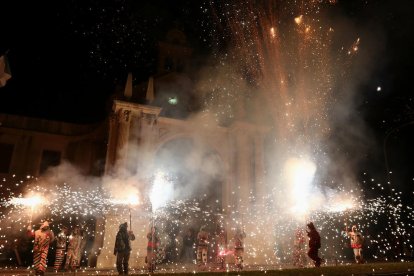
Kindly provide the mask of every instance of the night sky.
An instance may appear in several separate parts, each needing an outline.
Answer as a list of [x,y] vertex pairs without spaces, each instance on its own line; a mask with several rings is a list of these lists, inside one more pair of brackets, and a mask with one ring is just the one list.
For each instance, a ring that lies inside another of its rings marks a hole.
[[[79,1],[70,0],[66,1],[7,1],[2,4],[0,51],[3,55],[7,50],[13,78],[0,91],[0,112],[80,123],[102,121],[108,113],[110,107],[109,100],[117,86],[122,86],[129,71],[133,71],[138,81],[147,79],[155,71],[156,59],[156,44],[172,26],[183,30],[198,53],[205,54],[209,52],[208,16],[200,10],[205,1],[187,0],[168,0],[136,1],[128,0],[106,1],[91,0]],[[358,28],[378,33],[378,54],[376,64],[359,83],[356,104],[360,116],[374,133],[380,148],[387,132],[393,131],[387,142],[392,166],[405,168],[401,174],[406,181],[414,182],[409,172],[412,168],[414,151],[412,146],[414,125],[410,127],[410,122],[414,121],[414,97],[412,85],[414,33],[413,1],[407,0],[395,1],[375,0],[338,0],[334,10],[347,18]],[[382,163],[383,156],[367,154],[367,159],[374,158],[373,163]],[[365,47],[363,33],[361,47]]]
[[[7,50],[13,77],[6,88],[2,88],[0,111],[37,116],[54,119],[82,121],[98,120],[104,117],[102,106],[109,95],[114,92],[114,85],[124,82],[128,71],[134,71],[144,79],[155,71],[156,53],[156,43],[165,36],[166,31],[174,26],[183,29],[198,51],[203,47],[203,52],[210,38],[206,33],[207,17],[200,12],[203,1],[180,0],[176,1],[159,0],[149,1],[125,1],[75,1],[28,3],[8,0],[2,8],[0,50],[3,54]],[[414,19],[411,15],[413,5],[411,1],[338,1],[335,8],[347,16],[356,25],[383,31],[381,62],[377,63],[369,78],[361,83],[361,92],[374,89],[381,85],[382,92],[362,100],[363,109],[367,112],[368,120],[372,123],[384,116],[401,117],[409,114],[398,114],[395,109],[403,111],[411,91],[411,79]],[[385,102],[386,106],[382,107],[383,114],[374,105],[382,106]],[[372,108],[375,112],[369,113]]]
[[3,27],[0,43],[0,49],[2,53],[8,50],[8,56],[13,77],[1,92],[0,112],[20,114],[74,122],[92,122],[101,120],[106,116],[108,98],[114,91],[116,85],[125,83],[128,71],[132,71],[138,80],[147,79],[150,74],[155,72],[156,58],[156,43],[165,37],[166,32],[172,27],[184,28],[188,36],[192,36],[196,46],[199,38],[196,32],[197,23],[195,17],[190,17],[200,11],[190,1],[156,1],[74,1],[29,3],[16,1],[7,1],[0,20]]

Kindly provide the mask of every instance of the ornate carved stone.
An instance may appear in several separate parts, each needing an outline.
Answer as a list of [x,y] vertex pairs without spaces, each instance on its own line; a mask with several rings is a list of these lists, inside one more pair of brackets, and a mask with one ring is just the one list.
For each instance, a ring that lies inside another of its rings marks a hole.
[[115,111],[114,111],[110,113],[109,119],[111,124],[115,123],[117,120],[118,116]]
[[156,122],[157,116],[155,114],[147,113],[143,113],[142,116],[145,121],[148,125],[152,125],[156,124]]
[[128,122],[130,121],[131,115],[130,117],[131,113],[131,110],[123,110],[122,115],[123,115],[122,117],[123,121],[127,123]]

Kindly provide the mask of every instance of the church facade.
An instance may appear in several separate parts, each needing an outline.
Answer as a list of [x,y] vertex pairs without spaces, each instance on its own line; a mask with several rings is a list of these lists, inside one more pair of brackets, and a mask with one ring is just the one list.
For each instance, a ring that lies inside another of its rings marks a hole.
[[[165,42],[160,43],[159,74],[150,77],[144,85],[134,86],[129,75],[123,94],[114,100],[110,122],[105,172],[109,175],[125,170],[141,179],[145,179],[161,170],[165,171],[175,179],[173,190],[181,194],[180,188],[184,187],[186,191],[191,190],[186,196],[175,195],[176,198],[187,200],[210,198],[210,202],[204,203],[210,207],[215,204],[215,212],[220,214],[220,218],[210,221],[209,230],[213,233],[218,228],[224,228],[230,240],[237,226],[237,221],[243,220],[243,214],[247,215],[253,205],[258,204],[265,194],[264,185],[265,171],[264,142],[268,131],[267,127],[260,127],[243,119],[235,120],[230,124],[221,126],[210,117],[208,113],[198,112],[191,112],[191,95],[194,86],[192,80],[181,69],[191,67],[185,62],[190,60],[191,50],[186,46],[184,34],[174,29],[168,34]],[[128,220],[129,213],[120,209],[108,214],[102,223],[98,223],[96,233],[104,233],[95,240],[95,250],[100,252],[97,261],[97,267],[111,267],[115,262],[113,251],[114,238],[119,224]],[[133,251],[131,257],[131,265],[142,266],[146,255],[146,236],[151,224],[151,210],[144,205],[133,208],[131,229],[135,229],[136,240],[132,243]],[[148,181],[139,189],[149,193],[153,183]],[[201,225],[187,225],[182,228],[191,227],[197,231]]]
[[[15,118],[7,115],[2,115],[1,119],[3,123],[0,127],[0,143],[4,152],[8,153],[4,166],[3,176],[13,172],[39,176],[51,165],[58,166],[64,159],[76,165],[87,175],[104,176],[116,175],[121,171],[137,177],[143,197],[147,197],[154,183],[149,180],[158,171],[164,171],[173,177],[173,191],[180,191],[177,199],[186,201],[197,200],[203,203],[199,206],[201,211],[208,209],[216,214],[218,218],[210,219],[208,227],[212,232],[219,228],[225,229],[229,241],[242,220],[265,195],[265,160],[264,145],[268,129],[244,120],[248,114],[234,118],[230,124],[220,125],[208,113],[200,112],[199,105],[195,100],[200,95],[195,95],[194,80],[187,72],[191,72],[192,68],[187,62],[191,59],[192,49],[187,46],[185,36],[181,31],[173,30],[167,34],[166,40],[159,43],[159,60],[158,73],[150,77],[147,82],[134,85],[132,73],[129,75],[124,90],[113,99],[112,110],[107,121],[95,126],[79,126],[36,119]],[[113,248],[119,224],[128,221],[136,236],[136,240],[132,244],[131,266],[143,266],[146,253],[146,237],[154,212],[144,204],[132,207],[126,205],[109,211],[102,217],[96,218],[96,226],[93,243],[90,250],[88,265],[100,268],[113,268],[115,263]],[[200,222],[191,225],[196,231],[201,226]],[[251,255],[255,263],[260,262],[257,256]],[[182,231],[187,227],[182,225],[175,233]],[[122,190],[124,186],[120,184],[115,188]],[[250,243],[256,242],[251,238]]]

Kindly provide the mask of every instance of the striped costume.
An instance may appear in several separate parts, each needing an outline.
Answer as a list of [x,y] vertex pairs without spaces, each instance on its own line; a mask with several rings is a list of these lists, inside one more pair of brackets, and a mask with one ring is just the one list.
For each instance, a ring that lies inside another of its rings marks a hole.
[[73,270],[77,269],[80,265],[81,245],[82,240],[82,236],[80,234],[80,229],[75,227],[72,234],[69,236],[69,240],[67,250],[66,260],[65,265],[65,269],[68,270]]
[[62,268],[62,265],[64,260],[66,249],[66,245],[67,237],[65,231],[61,231],[57,236],[56,251],[54,266],[54,269],[57,271]]
[[197,248],[197,261],[198,265],[202,265],[202,264],[206,265],[207,263],[207,259],[209,240],[209,233],[205,231],[204,230],[202,226],[200,229],[200,231],[197,236],[197,243],[198,241]]
[[147,254],[146,261],[149,272],[152,273],[156,268],[157,258],[157,254],[160,243],[160,240],[156,231],[156,230],[155,226],[152,231],[153,232],[148,233],[147,236],[148,241],[147,246]]
[[246,237],[246,236],[245,232],[241,229],[237,228],[236,232],[234,236],[234,251],[235,263],[238,269],[243,269],[243,263],[244,245],[244,240]]
[[33,253],[33,267],[35,271],[36,275],[43,275],[46,270],[47,264],[47,257],[50,243],[54,241],[54,236],[53,232],[46,228],[42,228],[33,232],[34,231],[28,231],[29,235],[35,238],[34,242]]

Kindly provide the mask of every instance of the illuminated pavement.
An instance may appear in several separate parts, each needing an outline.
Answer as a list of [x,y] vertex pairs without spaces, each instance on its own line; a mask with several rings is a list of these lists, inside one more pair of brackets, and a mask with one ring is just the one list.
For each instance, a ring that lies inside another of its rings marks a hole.
[[[217,272],[218,275],[221,272],[228,272],[237,271],[233,264],[225,270],[221,269],[219,265],[210,265],[204,268],[189,264],[165,265],[164,264],[159,266],[154,274],[161,274],[188,273],[193,274],[199,272]],[[362,267],[355,269],[355,266],[350,263],[338,265],[340,270],[346,269],[347,266],[351,264],[350,268],[354,268],[352,275],[378,275],[387,276],[391,275],[395,276],[404,275],[414,275],[414,262],[407,262],[408,266],[393,267],[392,272],[388,271],[381,271],[381,265],[385,263],[378,263],[378,267],[372,267],[368,270]],[[102,269],[88,268],[75,271],[64,271],[54,272],[53,268],[48,268],[47,272],[43,275],[55,275],[59,276],[70,275],[118,275],[118,274],[115,268],[111,269]],[[244,271],[276,271],[284,269],[298,268],[286,263],[285,265],[253,266],[249,266],[245,267]],[[26,268],[16,268],[4,267],[0,269],[0,275],[12,275],[21,276],[26,275],[35,276],[34,271]],[[140,269],[130,269],[129,275],[149,275],[146,269],[142,268]],[[324,265],[321,267],[334,267],[336,264],[329,264],[328,265]],[[390,263],[386,263],[386,265],[398,264],[391,262]],[[307,266],[310,268],[314,266]]]
[[[176,265],[160,265],[154,274],[173,273],[180,273],[211,272],[215,272],[236,271],[236,268],[234,266],[228,267],[225,271],[218,266],[211,265],[203,268],[196,265],[190,265],[178,264]],[[66,275],[118,275],[116,269],[100,269],[90,268],[82,269],[74,271],[64,271],[54,272],[53,268],[49,268],[45,274],[46,275],[57,275],[61,276]],[[33,270],[31,270],[24,268],[0,268],[0,275],[35,275]],[[282,268],[281,266],[267,266],[265,267],[251,266],[249,267],[245,267],[244,271],[255,270],[278,270]],[[130,275],[141,274],[149,274],[144,268],[140,269],[135,269],[131,268],[129,273]],[[285,268],[290,268],[286,266]]]

